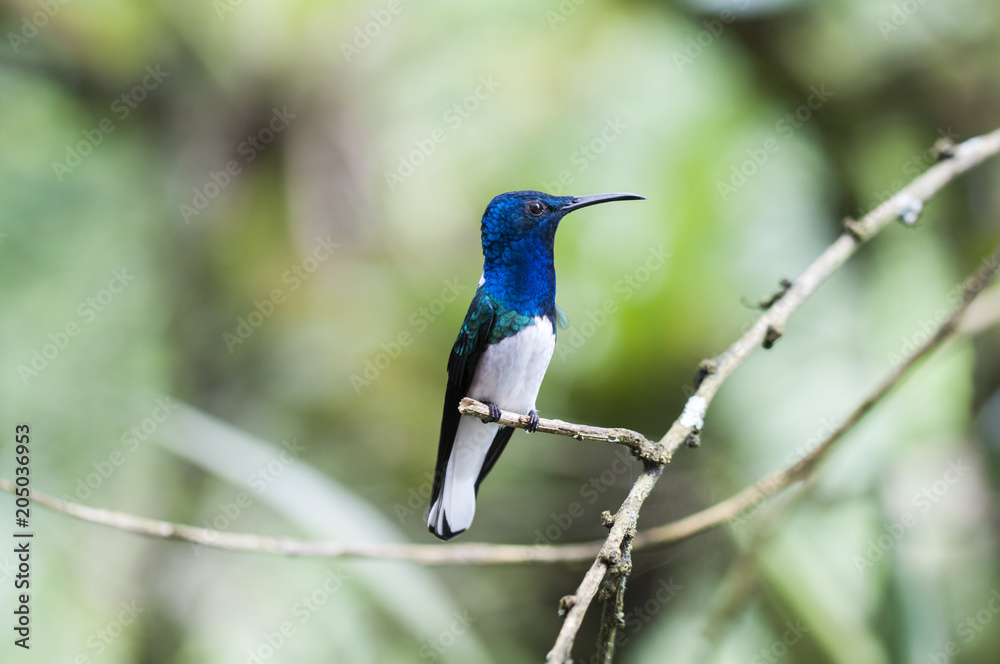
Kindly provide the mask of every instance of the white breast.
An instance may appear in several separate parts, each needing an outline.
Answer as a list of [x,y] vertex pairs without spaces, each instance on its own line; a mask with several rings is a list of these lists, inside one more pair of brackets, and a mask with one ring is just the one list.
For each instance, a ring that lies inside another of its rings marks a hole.
[[468,395],[476,400],[494,402],[503,409],[525,414],[534,409],[537,395],[543,378],[551,359],[555,345],[554,327],[547,317],[536,316],[530,325],[486,349],[480,361]]

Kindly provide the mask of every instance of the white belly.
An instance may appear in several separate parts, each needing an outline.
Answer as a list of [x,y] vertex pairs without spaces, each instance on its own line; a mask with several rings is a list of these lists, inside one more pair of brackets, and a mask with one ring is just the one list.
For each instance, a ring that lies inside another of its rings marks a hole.
[[555,347],[555,337],[552,323],[547,317],[535,317],[531,325],[487,348],[480,360],[468,396],[481,401],[493,402],[503,409],[522,414],[535,409],[535,401]]

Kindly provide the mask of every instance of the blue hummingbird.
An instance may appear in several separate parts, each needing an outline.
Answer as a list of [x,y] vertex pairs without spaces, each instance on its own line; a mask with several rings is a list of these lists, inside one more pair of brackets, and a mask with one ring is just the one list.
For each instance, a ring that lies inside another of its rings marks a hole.
[[[511,438],[514,429],[496,424],[501,408],[530,416],[529,434],[538,427],[535,400],[555,347],[556,323],[566,327],[565,316],[555,303],[554,237],[560,221],[567,213],[588,206],[611,201],[644,199],[636,194],[616,193],[576,197],[551,195],[535,191],[514,191],[495,196],[486,209],[481,222],[484,261],[483,274],[449,358],[448,375],[437,460],[427,520],[429,531],[444,541],[468,529],[473,519],[478,489]],[[481,421],[458,413],[459,401],[467,396],[490,405],[490,418]]]

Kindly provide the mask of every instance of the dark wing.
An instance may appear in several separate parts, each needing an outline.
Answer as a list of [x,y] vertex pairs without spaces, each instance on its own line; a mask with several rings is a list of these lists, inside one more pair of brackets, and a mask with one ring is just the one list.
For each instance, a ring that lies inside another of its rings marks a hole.
[[[448,461],[450,457],[461,415],[458,411],[458,404],[468,393],[494,323],[496,311],[491,298],[480,289],[473,299],[451,353],[448,364],[448,376],[434,481],[430,502],[433,506],[440,493]],[[496,439],[488,454],[484,470],[494,462],[500,451],[493,455]]]
[[514,433],[514,428],[504,426],[500,426],[495,436],[487,453],[482,467],[476,481],[475,488],[477,493],[480,484],[493,467]]

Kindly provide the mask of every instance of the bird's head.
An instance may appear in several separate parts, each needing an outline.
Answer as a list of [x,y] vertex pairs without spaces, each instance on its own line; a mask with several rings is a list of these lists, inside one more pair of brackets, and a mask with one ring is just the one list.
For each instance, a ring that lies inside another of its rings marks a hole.
[[556,196],[536,191],[515,191],[496,196],[487,207],[482,220],[482,240],[487,262],[496,261],[515,264],[541,250],[546,250],[550,256],[556,230],[561,219],[570,212],[587,206],[611,201],[644,199],[642,196],[628,193],[615,193],[576,197],[570,196]]
[[515,191],[496,196],[488,206],[482,220],[482,241],[485,260],[482,287],[492,295],[524,314],[538,315],[549,312],[554,308],[555,280],[553,249],[555,232],[561,219],[568,213],[587,206],[610,201],[643,199],[635,194],[617,193],[575,197],[571,196],[555,196],[535,191]]

